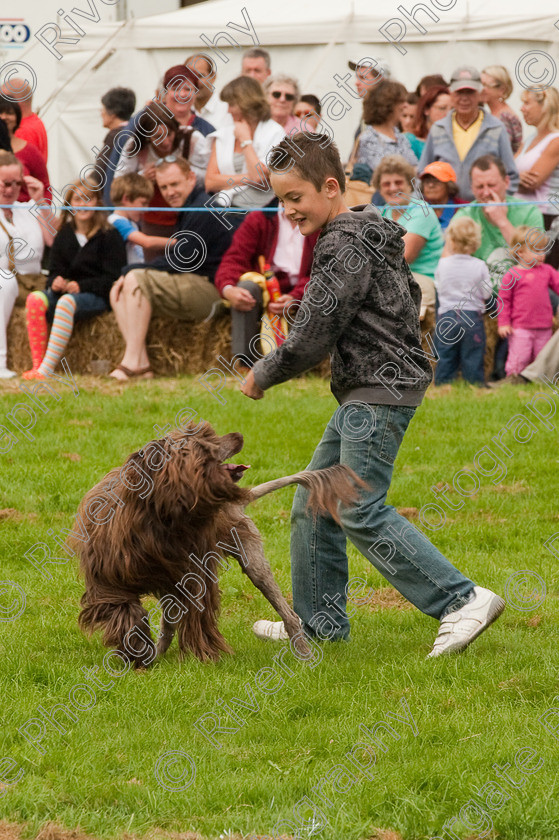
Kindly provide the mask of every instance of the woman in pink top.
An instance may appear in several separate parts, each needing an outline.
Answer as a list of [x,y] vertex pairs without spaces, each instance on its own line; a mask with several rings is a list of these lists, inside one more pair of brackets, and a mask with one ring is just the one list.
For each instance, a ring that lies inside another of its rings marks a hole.
[[294,128],[300,129],[300,122],[295,115],[295,108],[299,100],[300,93],[297,81],[292,77],[277,74],[268,78],[264,84],[264,91],[268,100],[271,110],[271,118],[282,126],[287,135]]
[[499,292],[502,308],[498,315],[498,332],[502,339],[508,337],[508,353],[505,369],[507,377],[515,377],[520,375],[521,371],[531,363],[552,336],[553,310],[550,299],[549,288],[559,295],[559,272],[544,262],[547,236],[526,225],[516,228],[511,240],[511,248],[517,256],[518,264],[504,275]]
[[[9,133],[12,150],[23,166],[23,176],[29,175],[41,181],[47,201],[51,200],[50,183],[47,168],[44,160],[38,148],[33,144],[19,137],[15,134],[20,125],[22,118],[20,104],[0,95],[0,117],[5,123]],[[30,199],[25,182],[23,181],[18,201],[27,203]]]
[[[552,86],[543,91],[525,90],[522,94],[522,104],[521,111],[525,122],[535,128],[535,132],[531,134],[521,148],[515,159],[520,178],[518,197],[524,200],[536,202],[546,202],[551,194],[559,194],[559,92]],[[553,222],[558,218],[559,204],[540,203],[539,207],[543,214],[545,229],[549,230]],[[559,267],[559,244],[555,243],[548,255],[546,261],[555,267]]]

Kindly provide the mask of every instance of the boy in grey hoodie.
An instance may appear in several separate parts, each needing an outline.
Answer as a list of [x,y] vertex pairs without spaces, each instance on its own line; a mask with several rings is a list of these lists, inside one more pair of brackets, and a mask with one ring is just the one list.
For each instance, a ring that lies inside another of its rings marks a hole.
[[[381,217],[371,205],[350,210],[344,203],[345,178],[337,147],[323,135],[300,133],[277,144],[268,157],[271,184],[287,215],[297,223],[303,236],[322,230],[315,248],[311,277],[287,339],[278,349],[258,362],[247,375],[241,392],[255,400],[263,397],[265,390],[315,366],[330,352],[332,365],[331,389],[339,404],[307,468],[318,469],[341,463],[350,467],[371,486],[354,506],[340,510],[341,528],[328,516],[311,517],[306,510],[307,490],[297,488],[292,511],[291,561],[294,607],[308,636],[330,640],[349,639],[349,621],[347,612],[348,574],[346,539],[350,540],[393,586],[417,608],[442,622],[430,657],[463,650],[503,612],[504,600],[466,578],[414,527],[385,502],[397,453],[406,429],[431,380],[431,368],[421,346],[419,318],[420,290],[404,260],[403,228]],[[260,638],[287,639],[282,622],[257,621],[253,629]]]

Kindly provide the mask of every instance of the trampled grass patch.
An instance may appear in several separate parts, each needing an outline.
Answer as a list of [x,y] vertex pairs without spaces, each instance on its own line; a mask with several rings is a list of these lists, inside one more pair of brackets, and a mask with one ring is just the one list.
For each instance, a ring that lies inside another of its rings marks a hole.
[[[556,840],[559,829],[557,754],[559,739],[557,543],[545,545],[558,532],[557,485],[557,418],[540,419],[526,407],[543,388],[535,385],[484,392],[461,385],[430,392],[409,428],[397,462],[389,500],[469,577],[506,595],[509,607],[494,626],[459,657],[425,661],[436,633],[436,621],[403,604],[373,567],[351,548],[350,576],[360,576],[375,596],[354,608],[351,642],[321,645],[311,667],[289,653],[277,660],[281,646],[256,640],[250,629],[256,618],[275,618],[271,607],[234,564],[222,577],[221,630],[236,652],[214,665],[179,659],[176,643],[150,671],[121,675],[102,666],[106,651],[97,635],[87,640],[76,627],[82,586],[74,562],[60,547],[82,495],[110,469],[176,419],[179,410],[192,407],[220,433],[242,431],[246,443],[239,460],[252,465],[243,482],[255,484],[305,467],[335,406],[326,382],[309,378],[282,385],[255,404],[231,387],[222,406],[190,378],[137,383],[127,387],[83,378],[78,397],[66,386],[55,386],[62,399],[45,397],[46,412],[10,383],[0,395],[0,423],[17,440],[1,457],[0,522],[0,684],[2,688],[2,746],[0,750],[0,818],[23,827],[23,837],[34,837],[48,822],[97,838],[172,836],[210,838],[280,835],[339,840],[499,837],[508,840]],[[290,592],[289,511],[294,490],[288,488],[258,502],[250,511],[263,534],[270,564],[283,591]],[[37,569],[24,555],[40,542],[50,546],[55,563]],[[26,435],[8,417],[30,424],[16,403],[34,405],[36,422]],[[273,694],[264,692],[258,673],[267,666],[278,673]],[[209,714],[221,715],[221,732],[208,735],[199,721]],[[491,466],[488,448],[505,467]]]

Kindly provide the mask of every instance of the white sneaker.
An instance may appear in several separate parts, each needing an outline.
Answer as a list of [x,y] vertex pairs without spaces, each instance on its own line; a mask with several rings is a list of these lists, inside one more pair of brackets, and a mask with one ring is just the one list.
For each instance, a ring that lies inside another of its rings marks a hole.
[[0,379],[9,379],[17,376],[16,372],[10,370],[6,368],[0,368]]
[[282,641],[290,639],[285,629],[283,621],[279,621],[275,622],[267,620],[257,620],[253,626],[253,631],[257,637],[265,640]]
[[432,651],[428,654],[427,659],[445,654],[459,652],[463,650],[500,616],[505,607],[505,601],[499,596],[490,590],[477,586],[473,590],[474,598],[463,607],[446,615],[442,620]]

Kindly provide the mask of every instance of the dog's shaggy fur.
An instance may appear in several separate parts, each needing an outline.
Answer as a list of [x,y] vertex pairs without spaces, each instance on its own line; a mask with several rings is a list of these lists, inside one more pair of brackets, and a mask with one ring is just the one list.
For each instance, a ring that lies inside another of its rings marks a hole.
[[[235,432],[219,437],[208,423],[201,423],[147,444],[143,449],[129,456],[124,465],[111,471],[82,499],[70,543],[78,555],[86,586],[78,623],[89,633],[102,626],[104,645],[115,646],[138,667],[145,666],[169,647],[176,628],[181,655],[189,651],[201,660],[218,660],[221,651],[232,652],[216,625],[220,604],[217,565],[228,568],[225,556],[234,556],[247,576],[277,610],[293,643],[302,656],[309,653],[297,616],[288,605],[274,579],[263,552],[261,536],[244,509],[248,503],[286,484],[299,483],[309,489],[309,510],[327,513],[339,521],[338,504],[349,505],[358,497],[358,488],[366,486],[350,469],[340,466],[318,471],[306,471],[249,489],[237,486],[244,467],[223,463],[242,450],[243,436]],[[163,612],[157,648],[152,641],[148,615],[140,600],[148,593],[158,598]]]

